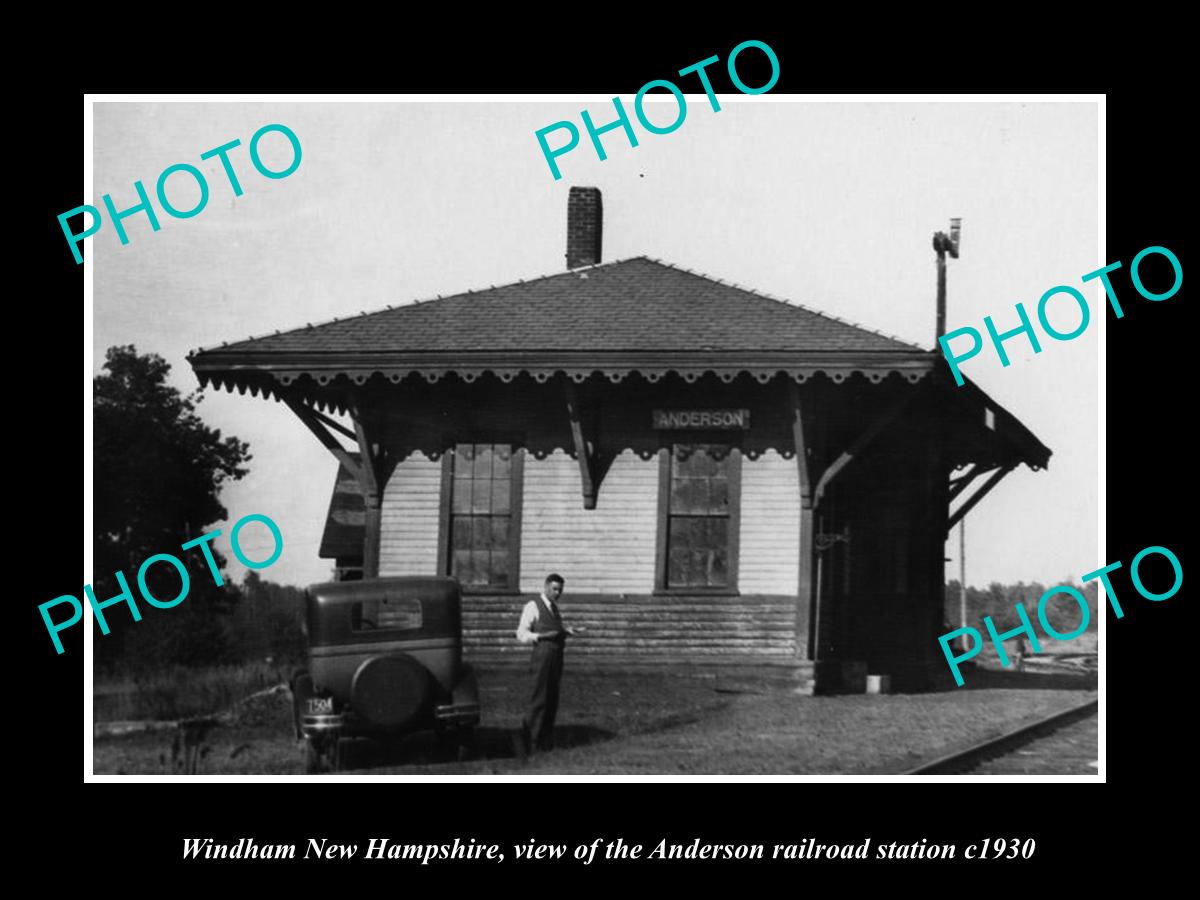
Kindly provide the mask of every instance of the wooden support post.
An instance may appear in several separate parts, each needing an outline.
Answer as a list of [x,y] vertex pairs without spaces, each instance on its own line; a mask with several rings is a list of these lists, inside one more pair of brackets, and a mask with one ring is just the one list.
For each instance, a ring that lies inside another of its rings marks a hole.
[[575,385],[569,377],[564,376],[564,387],[568,413],[573,441],[579,464],[584,509],[594,509],[596,505],[597,493],[594,475],[595,471],[594,455],[584,435],[579,401]]
[[914,400],[921,388],[909,390],[902,399],[876,418],[872,424],[825,470],[817,484],[814,493],[815,502],[818,506],[825,491],[832,480],[873,442],[875,438],[903,413]]
[[985,472],[992,471],[992,467],[985,468],[978,465],[974,465],[970,472],[964,474],[956,479],[950,480],[949,487],[948,500],[952,501],[977,477]]
[[354,427],[354,431],[362,462],[362,475],[360,479],[363,485],[365,494],[379,495],[379,483],[377,463],[377,454],[373,452],[370,442],[367,436],[362,414],[356,405],[351,411]]
[[796,382],[789,378],[788,382],[792,416],[793,441],[796,454],[802,505],[812,507],[811,469],[808,457],[809,449],[805,436],[804,420],[805,412],[801,405],[799,388]]
[[379,559],[382,519],[382,482],[380,462],[381,453],[374,452],[367,434],[361,405],[356,402],[351,408],[354,430],[362,461],[362,475],[360,479],[365,503],[365,523],[363,553],[363,579],[377,578],[379,574]]
[[[800,538],[797,625],[796,646],[795,651],[797,656],[812,658],[814,642],[810,639],[817,624],[814,606],[813,579],[815,515],[811,505],[806,506],[802,504],[800,511]],[[799,630],[802,625],[805,633],[803,642]]]
[[363,484],[362,467],[324,426],[318,414],[293,395],[280,393],[281,397],[288,406],[319,440],[359,482],[361,487]]
[[[303,403],[297,396],[280,392],[280,396],[289,407],[321,442],[356,479],[365,502],[365,527],[363,553],[363,578],[374,578],[379,576],[379,554],[382,518],[381,513],[383,477],[382,460],[383,452],[374,453],[366,431],[360,404],[355,403],[350,409],[355,429],[349,430]],[[330,432],[329,427],[355,439],[359,450],[358,462]]]
[[312,410],[313,415],[326,426],[351,439],[356,439],[356,434],[331,418],[315,410]]
[[[815,596],[813,620],[813,658],[815,662],[823,663],[833,658],[832,634],[833,624],[832,606],[828,594],[824,589],[824,554],[818,551],[815,555],[815,573],[814,590]],[[813,516],[815,528],[822,528],[822,517]]]
[[[833,574],[825,574],[829,567],[825,559],[832,547],[819,545],[814,534],[815,577],[814,584],[812,655],[814,662],[827,664],[837,658],[835,612],[833,600],[834,592],[831,588]],[[814,527],[818,532],[829,525],[829,517],[825,514],[814,517]],[[816,673],[819,682],[832,677],[838,679],[831,668]]]
[[809,638],[817,623],[814,614],[813,572],[814,554],[814,530],[815,522],[809,454],[809,446],[805,436],[804,422],[806,411],[801,403],[799,386],[793,379],[787,378],[792,416],[793,441],[796,456],[800,490],[800,518],[798,588],[797,597],[795,654],[799,657],[806,657],[811,655]]
[[363,556],[363,579],[379,578],[379,557],[380,551],[382,518],[381,499],[373,495],[364,496],[365,504]]
[[[824,690],[822,683],[836,688],[839,677],[836,667],[837,650],[835,639],[835,611],[833,607],[833,591],[826,588],[822,562],[818,551],[815,582],[812,586],[813,598],[811,605],[813,612],[810,628],[811,637],[810,644],[812,658],[817,665],[815,673],[818,690]],[[822,474],[812,491],[811,507],[814,512],[822,509],[822,502],[830,485],[836,477],[905,411],[918,395],[920,387],[906,392],[902,398],[877,417],[872,423]],[[813,536],[813,529],[821,529],[821,520],[828,517],[813,515],[808,534]],[[802,553],[811,560],[814,553],[814,544],[810,542]]]
[[946,524],[945,536],[949,535],[950,530],[961,520],[965,517],[968,512],[1004,477],[1016,467],[1016,463],[1010,463],[1000,468],[966,501],[950,516]]

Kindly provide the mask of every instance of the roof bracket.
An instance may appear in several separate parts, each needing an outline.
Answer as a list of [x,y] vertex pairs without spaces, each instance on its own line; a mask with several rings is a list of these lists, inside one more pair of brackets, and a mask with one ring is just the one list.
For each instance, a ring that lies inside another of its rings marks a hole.
[[[295,395],[290,392],[280,390],[276,391],[286,404],[320,441],[357,480],[365,496],[369,495],[369,483],[364,468],[340,443],[330,432],[326,426],[328,419],[304,403]],[[348,433],[348,429],[338,428],[341,432]]]
[[819,505],[820,501],[833,479],[860,454],[883,432],[897,419],[901,416],[918,395],[920,387],[905,392],[904,396],[877,417],[868,428],[855,439],[851,444],[822,474],[814,491],[814,503]]
[[592,509],[596,508],[598,483],[598,468],[596,460],[596,441],[587,439],[582,422],[581,409],[576,388],[570,377],[563,379],[568,414],[575,452],[579,463],[583,504],[583,509]]
[[[808,509],[813,507],[812,466],[809,459],[810,448],[805,433],[805,421],[811,419],[811,411],[808,406],[801,403],[799,386],[793,378],[787,378],[792,419],[793,440],[797,463],[802,508]],[[812,428],[810,420],[809,433],[811,437]]]
[[952,529],[997,483],[1016,467],[1017,463],[1009,463],[996,470],[948,519],[946,527],[947,536]]
[[348,438],[357,441],[357,437],[355,432],[343,426],[331,418],[315,410],[312,410],[314,416],[328,427]]
[[956,478],[952,478],[949,484],[948,500],[952,501],[967,487],[971,484],[974,479],[985,472],[993,470],[996,466],[988,465],[981,465],[976,462],[969,471],[961,475]]

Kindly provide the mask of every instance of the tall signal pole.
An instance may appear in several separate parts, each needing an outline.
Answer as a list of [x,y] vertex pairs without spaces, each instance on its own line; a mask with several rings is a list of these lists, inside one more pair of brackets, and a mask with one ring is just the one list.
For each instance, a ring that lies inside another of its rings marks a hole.
[[[959,558],[960,566],[960,627],[965,629],[967,625],[967,590],[965,580],[965,516],[960,522],[960,554]],[[967,641],[967,635],[965,631],[962,637],[963,645],[961,649],[964,653],[968,650]]]
[[953,258],[958,259],[961,228],[961,218],[951,218],[950,233],[948,237],[944,232],[936,232],[933,239],[933,247],[937,255],[937,315],[935,341],[935,350],[937,346],[937,339],[945,334],[946,316],[946,258],[947,254]]
[[[936,318],[935,351],[938,345],[938,339],[945,334],[946,320],[946,256],[958,259],[961,233],[961,218],[954,217],[950,218],[950,233],[936,232],[933,238],[933,248],[936,254],[937,264],[937,295]],[[960,583],[960,627],[965,629],[967,625],[967,592],[965,580],[965,516],[960,522],[960,551],[959,555]],[[962,638],[962,652],[967,652],[967,635],[964,631]]]

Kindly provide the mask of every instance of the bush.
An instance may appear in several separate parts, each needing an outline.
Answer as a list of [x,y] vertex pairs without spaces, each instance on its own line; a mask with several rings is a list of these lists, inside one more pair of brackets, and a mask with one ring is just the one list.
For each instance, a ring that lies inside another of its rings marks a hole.
[[94,711],[96,721],[150,720],[171,720],[214,714],[225,710],[254,693],[269,688],[286,680],[286,672],[272,661],[261,660],[247,664],[201,667],[171,666],[157,672],[142,672],[132,677],[114,681],[96,680]]

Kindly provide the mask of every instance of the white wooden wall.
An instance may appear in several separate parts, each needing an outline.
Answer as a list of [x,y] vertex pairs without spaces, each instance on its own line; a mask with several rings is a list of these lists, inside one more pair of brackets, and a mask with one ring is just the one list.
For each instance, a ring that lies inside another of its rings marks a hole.
[[[596,510],[583,509],[578,462],[560,449],[541,461],[529,453],[525,458],[520,570],[522,591],[539,592],[545,575],[553,570],[564,576],[571,593],[649,594],[653,589],[657,533],[658,459],[643,460],[631,451],[623,451],[614,461],[600,487]],[[799,539],[799,490],[795,459],[785,459],[772,449],[757,459],[742,458],[739,588],[741,594],[795,595],[797,590]],[[430,575],[438,572],[437,554],[442,463],[417,453],[399,463],[383,492],[380,575]]]
[[385,488],[382,506],[382,522],[380,548],[380,576],[425,575],[439,574],[437,561],[442,463],[417,452],[398,464]]
[[525,459],[522,533],[521,590],[539,592],[548,573],[557,572],[566,579],[568,592],[648,594],[654,587],[655,544],[657,531],[658,459],[643,460],[627,449],[616,458],[600,485],[597,506],[592,511],[583,508],[578,461],[559,449],[541,461],[529,454]]
[[774,594],[795,595],[798,589],[799,535],[799,478],[795,459],[786,459],[774,450],[768,450],[757,459],[742,458],[741,509],[739,559],[739,592],[743,594]]

